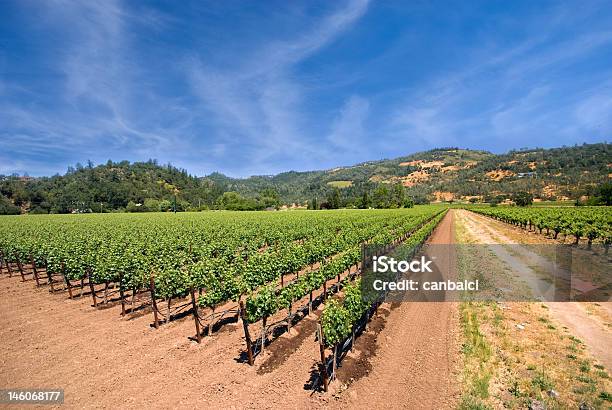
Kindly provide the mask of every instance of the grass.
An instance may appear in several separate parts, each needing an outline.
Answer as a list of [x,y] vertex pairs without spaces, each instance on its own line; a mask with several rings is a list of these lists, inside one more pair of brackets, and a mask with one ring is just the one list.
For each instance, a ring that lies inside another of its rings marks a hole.
[[567,345],[567,349],[571,351],[572,352],[578,352],[579,349],[578,349],[577,345],[573,343],[574,344],[572,344],[568,346]]
[[347,188],[352,186],[353,185],[353,181],[345,180],[341,180],[337,181],[331,181],[327,183],[328,185],[333,187],[342,189],[343,188]]
[[596,386],[592,384],[583,384],[579,386],[578,386],[573,389],[573,392],[578,395],[590,395],[596,392]]
[[463,302],[460,308],[461,312],[461,323],[463,330],[463,340],[462,349],[465,364],[464,369],[464,376],[465,389],[460,408],[467,409],[479,409],[490,408],[481,400],[489,398],[489,385],[492,375],[487,365],[492,355],[492,350],[480,328],[482,311],[486,304],[474,302]]
[[460,410],[492,410],[492,407],[491,407],[479,400],[475,398],[467,396],[464,396],[462,399],[460,404],[458,408]]
[[571,340],[578,344],[582,344],[582,341],[574,336],[572,335],[570,335],[569,338]]
[[575,379],[583,383],[595,384],[596,382],[595,380],[587,376],[578,375]]
[[589,364],[588,361],[584,361],[580,364],[579,369],[580,371],[584,373],[586,373],[590,372],[591,369]]
[[[503,308],[496,303],[470,302],[463,301],[460,305],[460,314],[462,333],[462,356],[464,363],[462,375],[462,394],[458,408],[462,409],[515,408],[526,408],[536,400],[551,409],[578,408],[583,403],[590,408],[612,408],[609,403],[612,386],[609,375],[601,365],[596,365],[590,356],[583,341],[572,335],[566,325],[553,320],[550,307],[543,303],[515,302],[503,302]],[[487,260],[486,266],[487,278],[492,289],[502,286],[507,288],[514,279],[506,272],[504,263],[472,246],[470,252],[459,250],[457,264],[460,280],[471,279],[475,272],[486,271],[482,260]],[[458,223],[455,230],[458,243],[474,243],[466,225]],[[529,323],[525,330],[516,331],[516,323]],[[558,395],[550,396],[549,390],[554,390]],[[461,215],[455,221],[461,221]]]
[[607,392],[602,392],[599,394],[599,398],[606,401],[611,402],[612,402],[612,394],[611,394]]
[[548,376],[542,371],[543,372],[538,372],[532,379],[532,385],[537,388],[541,391],[548,391],[553,389],[554,385],[552,381],[549,376]]
[[531,205],[535,207],[548,206],[575,206],[575,201],[569,200],[571,201],[548,201],[535,202]]

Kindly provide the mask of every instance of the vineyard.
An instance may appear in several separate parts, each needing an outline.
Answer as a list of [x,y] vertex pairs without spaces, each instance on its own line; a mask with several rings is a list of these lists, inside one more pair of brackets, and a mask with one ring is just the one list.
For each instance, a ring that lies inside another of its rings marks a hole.
[[470,210],[528,230],[537,230],[540,234],[545,233],[557,239],[559,234],[573,237],[574,244],[578,244],[581,239],[586,239],[589,246],[594,242],[601,242],[607,250],[612,242],[612,213],[609,207],[588,207],[552,208],[488,207],[475,207]]
[[[154,328],[177,318],[193,315],[195,324],[195,340],[200,341],[229,319],[242,318],[249,364],[271,342],[280,327],[287,329],[311,313],[315,304],[321,304],[346,286],[346,295],[360,297],[358,286],[352,283],[359,277],[362,245],[370,244],[388,248],[401,242],[417,245],[424,241],[445,213],[445,207],[419,206],[411,209],[268,213],[228,212],[129,215],[123,214],[19,216],[0,218],[0,251],[2,274],[21,275],[22,281],[33,280],[38,287],[49,286],[50,292],[66,292],[70,298],[91,296],[94,307],[110,307],[121,304],[121,315],[152,311]],[[364,302],[351,308],[348,316],[332,301],[323,314],[323,334],[319,337],[326,344],[337,344],[376,301]],[[262,332],[252,339],[255,325]]]

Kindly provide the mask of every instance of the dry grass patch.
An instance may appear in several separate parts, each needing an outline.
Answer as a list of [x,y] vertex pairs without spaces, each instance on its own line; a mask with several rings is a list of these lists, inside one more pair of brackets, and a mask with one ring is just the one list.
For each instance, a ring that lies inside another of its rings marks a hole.
[[[460,409],[525,408],[538,404],[545,405],[547,409],[578,408],[581,404],[587,408],[611,408],[612,384],[607,370],[589,355],[583,342],[553,320],[546,304],[534,302],[463,301],[460,306],[463,340],[462,349],[464,365],[461,377],[462,393]],[[493,299],[498,286],[512,287],[512,280],[501,262],[492,261],[483,247],[458,247],[458,268],[461,279],[484,278],[484,292]],[[459,222],[456,227],[457,243],[475,242]]]

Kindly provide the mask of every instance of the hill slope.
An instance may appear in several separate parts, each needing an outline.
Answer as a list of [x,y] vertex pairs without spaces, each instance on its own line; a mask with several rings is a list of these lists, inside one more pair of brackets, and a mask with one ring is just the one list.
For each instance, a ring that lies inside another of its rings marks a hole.
[[233,179],[214,174],[213,180],[222,183],[231,190],[252,194],[269,187],[275,188],[286,201],[298,202],[311,198],[324,195],[326,190],[337,187],[347,196],[357,196],[364,190],[380,183],[398,183],[406,187],[408,194],[433,200],[445,198],[509,194],[519,191],[529,191],[543,198],[575,198],[590,193],[595,185],[609,180],[612,172],[612,152],[609,144],[601,143],[562,148],[515,151],[499,155],[487,152],[452,148],[437,149],[389,160],[372,161],[351,166],[322,171],[282,173],[274,176],[256,176],[245,179]]
[[112,210],[130,207],[134,210],[147,201],[152,208],[167,209],[176,201],[179,208],[199,207],[227,207],[221,204],[229,198],[223,192],[234,191],[245,197],[245,209],[259,209],[277,203],[304,203],[315,198],[324,198],[338,188],[342,204],[350,206],[366,192],[371,192],[382,184],[395,184],[404,186],[407,194],[420,200],[443,200],[511,194],[518,191],[530,191],[534,196],[549,199],[575,198],[591,194],[599,184],[609,181],[612,175],[612,152],[608,143],[601,143],[561,148],[524,150],[498,155],[487,152],[454,148],[442,148],[388,160],[371,161],[351,166],[319,171],[299,172],[291,171],[272,176],[255,176],[244,179],[235,179],[216,173],[200,178],[169,165],[161,166],[154,161],[135,163],[110,161],[103,165],[78,166],[62,176],[35,178],[15,176],[0,176],[0,213],[23,212],[69,212],[73,210]]

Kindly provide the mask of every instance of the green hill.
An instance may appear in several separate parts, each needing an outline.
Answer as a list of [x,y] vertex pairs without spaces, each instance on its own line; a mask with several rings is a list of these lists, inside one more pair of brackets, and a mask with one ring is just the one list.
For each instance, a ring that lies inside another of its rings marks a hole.
[[538,149],[515,151],[500,155],[482,151],[453,148],[436,149],[390,160],[371,161],[351,166],[322,171],[300,172],[291,171],[273,176],[256,176],[245,179],[234,179],[216,176],[214,180],[224,183],[228,189],[252,195],[266,188],[275,188],[286,202],[300,202],[315,197],[323,198],[332,187],[339,187],[344,197],[358,197],[366,189],[373,189],[378,184],[402,184],[409,195],[429,200],[510,194],[520,191],[530,191],[537,197],[545,199],[575,198],[591,194],[595,186],[609,180],[612,172],[612,152],[608,143],[549,149]]
[[521,191],[531,192],[535,197],[549,200],[572,199],[592,195],[600,184],[610,181],[612,174],[612,154],[609,143],[601,143],[550,149],[536,149],[513,151],[499,155],[483,151],[454,148],[444,148],[421,152],[398,158],[366,162],[355,165],[327,170],[303,172],[290,171],[271,176],[254,176],[243,179],[231,178],[217,172],[204,177],[197,177],[170,165],[162,166],[153,161],[132,163],[124,161],[95,166],[91,164],[70,169],[65,175],[40,178],[17,176],[0,176],[0,213],[37,212],[106,211],[127,209],[131,211],[146,210],[167,210],[173,208],[175,203],[178,209],[202,208],[261,209],[280,204],[303,204],[316,198],[322,202],[337,190],[341,206],[356,206],[365,193],[372,194],[379,186],[402,185],[406,194],[418,202],[450,200],[487,199],[491,197],[509,195]]

